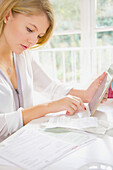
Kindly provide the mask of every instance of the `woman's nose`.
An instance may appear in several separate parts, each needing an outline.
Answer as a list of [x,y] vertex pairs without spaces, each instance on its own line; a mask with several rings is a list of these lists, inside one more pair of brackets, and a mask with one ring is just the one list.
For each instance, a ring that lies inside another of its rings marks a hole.
[[28,43],[32,46],[36,44],[38,40],[37,35],[33,35],[29,37],[27,41],[28,41]]

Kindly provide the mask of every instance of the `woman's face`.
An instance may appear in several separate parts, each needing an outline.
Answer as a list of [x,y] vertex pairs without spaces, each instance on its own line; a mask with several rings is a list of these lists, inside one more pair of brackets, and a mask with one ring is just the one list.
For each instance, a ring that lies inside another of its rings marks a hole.
[[21,14],[16,14],[14,17],[10,11],[10,13],[6,18],[7,19],[6,22],[3,33],[5,40],[10,49],[14,52],[18,54],[22,53],[23,51],[32,46],[36,44],[39,38],[45,34],[47,29],[48,29],[49,25],[49,21],[45,13],[41,13],[40,15],[32,15],[28,16]]

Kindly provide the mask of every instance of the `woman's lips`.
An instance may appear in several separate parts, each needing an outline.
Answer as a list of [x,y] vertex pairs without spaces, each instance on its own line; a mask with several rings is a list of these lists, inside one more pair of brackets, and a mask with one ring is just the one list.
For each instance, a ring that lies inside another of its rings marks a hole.
[[21,46],[25,51],[28,47],[22,44],[21,43]]

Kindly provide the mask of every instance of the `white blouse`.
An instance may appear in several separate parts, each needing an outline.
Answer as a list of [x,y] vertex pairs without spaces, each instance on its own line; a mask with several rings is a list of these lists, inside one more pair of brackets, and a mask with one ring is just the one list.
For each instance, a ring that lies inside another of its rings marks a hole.
[[34,106],[33,99],[34,89],[38,92],[44,92],[42,93],[50,98],[48,99],[56,99],[62,97],[68,93],[71,89],[71,87],[67,87],[67,86],[58,82],[56,82],[49,77],[41,67],[39,63],[37,63],[37,56],[32,56],[32,54],[30,50],[26,50],[21,54],[20,55],[14,54],[14,60],[17,78],[17,90],[15,90],[12,84],[2,71],[0,68],[0,142],[16,131],[23,126],[22,113],[22,109],[25,109]]

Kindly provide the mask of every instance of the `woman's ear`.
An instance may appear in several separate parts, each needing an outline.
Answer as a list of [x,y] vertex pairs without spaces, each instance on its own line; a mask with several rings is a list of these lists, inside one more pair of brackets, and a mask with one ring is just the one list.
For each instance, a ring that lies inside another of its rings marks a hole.
[[11,9],[6,16],[5,18],[6,22],[11,18],[13,17]]

